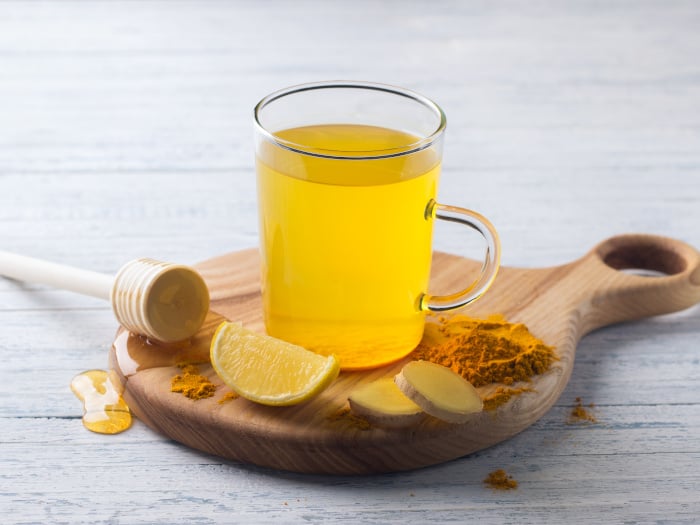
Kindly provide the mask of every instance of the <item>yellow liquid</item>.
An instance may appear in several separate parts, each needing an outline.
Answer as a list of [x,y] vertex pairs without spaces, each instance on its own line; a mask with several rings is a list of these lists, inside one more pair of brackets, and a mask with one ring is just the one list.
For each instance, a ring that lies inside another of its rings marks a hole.
[[96,433],[109,434],[119,433],[129,428],[132,422],[131,413],[126,403],[121,396],[119,381],[108,372],[101,370],[89,370],[74,377],[71,383],[71,390],[84,404],[83,424],[86,428]]
[[[337,355],[343,369],[362,369],[386,364],[407,355],[419,342],[423,334],[424,316],[418,307],[420,298],[427,288],[431,258],[432,220],[426,218],[426,208],[436,194],[440,165],[440,152],[430,148],[418,152],[381,160],[329,159],[300,154],[264,141],[258,148],[257,163],[262,265],[262,286],[266,328],[269,334],[301,345],[319,353]],[[306,151],[360,158],[365,153],[404,147],[416,142],[416,138],[401,132],[384,128],[353,125],[324,125],[290,129],[274,134],[283,140],[304,145]]]

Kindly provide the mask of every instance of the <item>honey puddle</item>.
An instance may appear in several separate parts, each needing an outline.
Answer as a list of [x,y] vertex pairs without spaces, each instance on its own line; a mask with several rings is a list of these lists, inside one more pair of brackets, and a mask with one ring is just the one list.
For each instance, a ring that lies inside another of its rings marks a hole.
[[90,370],[75,376],[71,382],[71,389],[78,398],[83,402],[84,412],[82,420],[85,427],[91,431],[103,434],[116,434],[128,429],[132,423],[131,411],[121,396],[121,388],[117,379],[104,370]]
[[[113,343],[114,351],[111,355],[116,362],[110,363],[111,371],[91,370],[76,375],[71,382],[71,390],[83,402],[84,408],[83,423],[86,428],[96,433],[109,434],[116,434],[128,429],[132,422],[130,409],[122,397],[123,385],[130,376],[141,370],[151,368],[175,366],[181,363],[209,363],[209,352],[211,339],[216,328],[226,318],[210,311],[200,331],[189,340],[177,343],[164,344],[151,341],[144,337],[122,329]],[[122,374],[117,374],[118,369]]]
[[142,336],[122,330],[116,338],[113,344],[114,351],[113,356],[117,363],[110,363],[110,367],[121,371],[125,379],[141,370],[152,368],[175,366],[181,363],[208,363],[211,339],[215,330],[227,318],[210,311],[199,331],[190,339],[182,342],[165,344],[151,341]]

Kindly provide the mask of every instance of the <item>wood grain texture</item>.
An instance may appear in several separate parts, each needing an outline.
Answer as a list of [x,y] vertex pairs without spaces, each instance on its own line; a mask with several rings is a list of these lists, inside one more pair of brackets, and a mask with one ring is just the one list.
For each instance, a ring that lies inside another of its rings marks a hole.
[[[194,401],[171,391],[171,379],[181,371],[175,364],[189,359],[147,347],[143,356],[139,339],[121,330],[112,349],[111,363],[122,379],[128,404],[148,426],[188,446],[235,460],[273,468],[317,474],[369,474],[413,469],[451,460],[494,445],[521,432],[542,417],[557,402],[572,373],[577,343],[585,333],[608,324],[678,311],[700,303],[700,254],[692,247],[677,240],[647,235],[616,236],[595,246],[587,256],[568,265],[543,269],[502,268],[490,291],[471,308],[471,315],[481,317],[500,312],[510,321],[525,323],[532,333],[556,349],[557,360],[550,370],[527,383],[516,384],[533,390],[514,397],[495,411],[484,411],[463,424],[451,424],[429,417],[407,429],[361,428],[349,418],[336,418],[353,389],[377,378],[395,376],[411,356],[391,365],[364,372],[343,373],[329,388],[308,402],[292,407],[267,407],[239,398],[222,403],[223,396],[230,391],[207,364],[200,367],[203,374],[219,387],[215,397]],[[213,312],[263,333],[258,250],[247,250],[218,258],[198,265],[211,291]],[[437,252],[430,282],[443,289],[458,288],[466,270],[476,270],[481,263]],[[194,363],[207,360],[208,341],[222,318],[212,315],[198,336],[204,342],[199,352],[189,357]],[[627,269],[663,272],[665,276],[639,276],[619,271]],[[479,388],[484,398],[499,384]],[[134,352],[123,341],[134,341]]]
[[[341,78],[384,82],[414,89],[436,100],[448,114],[448,126],[439,200],[479,210],[495,223],[501,236],[506,267],[535,268],[569,263],[601,240],[626,232],[648,232],[700,245],[700,6],[695,0],[441,2],[356,0],[352,2],[222,0],[0,1],[0,248],[110,274],[130,259],[143,256],[188,264],[257,246],[251,108],[264,94],[294,83]],[[66,292],[0,279],[0,507],[3,523],[151,524],[192,523],[420,523],[476,522],[485,524],[638,523],[695,524],[700,513],[700,412],[698,403],[700,308],[600,328],[579,341],[572,376],[558,401],[538,422],[509,440],[461,459],[407,473],[349,477],[303,475],[243,465],[185,447],[155,433],[139,421],[128,433],[109,437],[90,434],[80,425],[81,408],[68,386],[73,375],[90,368],[104,368],[117,326],[107,304]],[[462,229],[436,228],[435,249],[477,259],[482,248],[466,249]],[[495,468],[504,468],[520,482],[517,490],[502,494],[484,487],[482,479]],[[596,405],[597,424],[570,424],[567,417],[577,397]]]

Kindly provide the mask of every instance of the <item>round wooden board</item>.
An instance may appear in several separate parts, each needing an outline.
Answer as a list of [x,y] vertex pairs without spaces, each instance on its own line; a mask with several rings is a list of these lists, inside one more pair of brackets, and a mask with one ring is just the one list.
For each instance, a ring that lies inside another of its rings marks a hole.
[[[501,312],[511,322],[524,322],[533,334],[556,348],[558,359],[548,372],[523,385],[532,390],[517,396],[494,411],[484,411],[465,424],[449,424],[427,416],[411,428],[389,429],[365,425],[347,412],[347,397],[356,386],[380,377],[395,375],[412,356],[389,366],[362,372],[342,373],[332,386],[311,401],[292,407],[266,407],[241,398],[227,399],[228,388],[220,381],[208,363],[208,344],[215,327],[224,319],[241,321],[249,329],[263,331],[257,249],[225,255],[196,265],[211,289],[211,311],[199,334],[190,343],[167,349],[145,344],[140,337],[119,330],[110,354],[110,364],[122,381],[127,402],[137,417],[155,430],[193,448],[246,463],[299,472],[335,474],[362,474],[407,470],[447,461],[501,442],[528,427],[550,409],[564,389],[571,374],[577,341],[587,332],[607,324],[680,310],[700,302],[700,256],[694,248],[673,239],[643,235],[625,235],[604,241],[579,260],[563,266],[541,269],[502,268],[490,292],[462,313],[478,318]],[[481,263],[438,252],[434,257],[431,292],[455,291],[464,280],[465,272],[476,271]],[[171,390],[171,379],[182,371],[175,364],[184,361],[201,362],[200,371],[218,386],[214,397],[194,401]],[[620,268],[637,268],[661,271],[669,275],[653,278],[621,272]],[[485,397],[499,385],[494,384],[478,389]]]

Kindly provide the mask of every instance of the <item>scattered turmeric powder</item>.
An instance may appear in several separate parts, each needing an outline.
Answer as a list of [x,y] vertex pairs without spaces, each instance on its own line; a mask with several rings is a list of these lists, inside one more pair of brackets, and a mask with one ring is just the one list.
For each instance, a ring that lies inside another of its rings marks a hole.
[[498,387],[488,396],[483,399],[483,408],[487,411],[492,411],[505,404],[514,396],[520,395],[525,392],[533,392],[534,390],[526,387],[514,388]]
[[218,401],[219,404],[224,404],[229,401],[230,401],[239,397],[240,396],[236,393],[232,391],[230,391],[223,395]]
[[[583,406],[583,402],[580,396],[575,399],[576,404],[572,410],[569,417],[570,422],[583,422],[585,421],[593,423],[597,423],[597,418],[588,410]],[[595,406],[592,402],[587,406],[590,408],[594,408]]]
[[344,406],[326,417],[326,420],[332,423],[346,422],[352,427],[363,431],[368,430],[372,427],[372,424],[364,418],[354,415],[348,406]]
[[498,469],[488,474],[484,481],[490,488],[498,490],[507,490],[516,489],[519,483],[511,476],[510,476],[502,469]]
[[189,363],[182,363],[178,365],[182,373],[173,377],[171,381],[171,391],[182,394],[191,399],[196,400],[207,398],[213,396],[217,387],[205,376],[201,375],[199,369],[196,365]]
[[[548,346],[531,334],[523,323],[509,323],[501,314],[495,314],[484,320],[475,319],[463,315],[441,318],[438,323],[427,322],[423,339],[413,354],[413,358],[427,360],[449,367],[476,387],[494,383],[511,385],[517,382],[530,381],[533,376],[545,373],[557,358],[553,347]],[[521,393],[514,390],[509,395]]]
[[181,370],[184,374],[188,374],[195,375],[199,374],[199,369],[196,364],[185,362],[180,362],[182,363],[177,363],[176,366],[181,369]]

